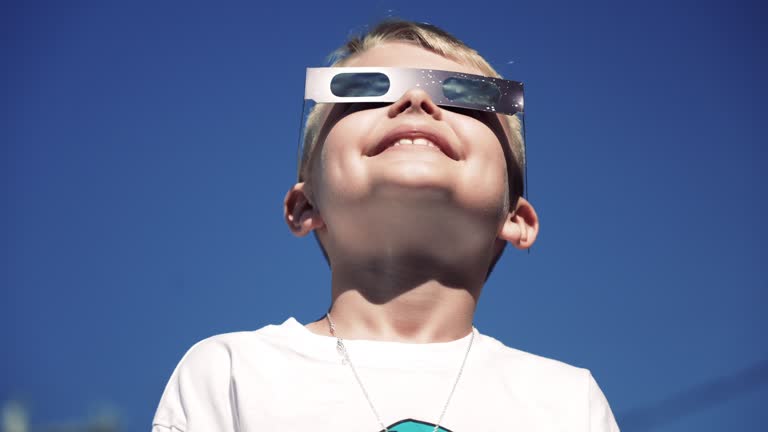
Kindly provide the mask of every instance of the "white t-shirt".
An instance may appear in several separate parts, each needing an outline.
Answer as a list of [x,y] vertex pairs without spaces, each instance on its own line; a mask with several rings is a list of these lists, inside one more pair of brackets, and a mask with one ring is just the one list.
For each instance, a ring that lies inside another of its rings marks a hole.
[[[379,432],[381,428],[349,366],[342,364],[335,338],[315,334],[291,317],[280,325],[270,325],[255,331],[224,334],[205,339],[192,347],[176,367],[165,389],[153,421],[153,432],[187,431],[192,432],[237,431],[243,432],[280,431]],[[507,347],[498,341],[477,332],[463,372],[440,426],[442,431],[463,432],[519,431],[532,432],[615,432],[619,430],[605,398],[589,371]],[[470,339],[469,335],[459,340],[443,343],[415,344],[358,340],[344,340],[348,353],[383,423],[393,432],[431,432],[441,413],[455,380]]]

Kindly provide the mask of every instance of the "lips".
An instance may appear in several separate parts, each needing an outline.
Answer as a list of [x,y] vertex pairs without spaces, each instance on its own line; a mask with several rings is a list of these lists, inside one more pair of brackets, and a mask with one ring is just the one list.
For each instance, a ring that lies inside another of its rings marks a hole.
[[366,156],[375,156],[392,147],[401,146],[422,146],[435,148],[439,150],[448,157],[454,160],[459,160],[457,152],[448,140],[434,129],[429,127],[417,125],[403,125],[394,129],[385,135],[373,148]]

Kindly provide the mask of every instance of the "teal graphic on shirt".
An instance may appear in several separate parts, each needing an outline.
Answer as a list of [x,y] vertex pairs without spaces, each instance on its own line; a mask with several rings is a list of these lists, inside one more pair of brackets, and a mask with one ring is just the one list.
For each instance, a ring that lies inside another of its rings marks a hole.
[[[436,425],[429,423],[425,422],[411,419],[406,419],[397,422],[387,427],[389,432],[433,432]],[[439,426],[438,431],[441,432],[453,432],[448,429]]]

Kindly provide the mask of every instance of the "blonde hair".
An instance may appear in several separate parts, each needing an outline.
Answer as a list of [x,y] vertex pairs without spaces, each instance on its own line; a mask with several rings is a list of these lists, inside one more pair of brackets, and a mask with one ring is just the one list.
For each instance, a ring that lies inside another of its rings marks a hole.
[[[390,19],[380,23],[364,35],[351,38],[347,43],[331,54],[331,66],[344,66],[351,58],[386,42],[401,42],[410,43],[454,61],[481,71],[484,75],[498,78],[502,78],[488,62],[473,49],[445,31],[433,25],[402,20]],[[525,151],[520,122],[518,116],[505,116],[508,126],[505,130],[511,148],[504,150],[507,160],[509,177],[510,195],[516,198],[523,194],[524,183]],[[309,178],[310,161],[312,157],[326,117],[332,105],[320,104],[314,107],[306,121],[303,150],[299,170],[299,181]]]

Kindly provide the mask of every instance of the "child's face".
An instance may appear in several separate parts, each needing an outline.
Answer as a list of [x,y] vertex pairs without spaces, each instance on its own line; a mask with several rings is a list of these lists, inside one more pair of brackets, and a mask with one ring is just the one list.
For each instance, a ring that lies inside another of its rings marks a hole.
[[[401,221],[396,227],[396,232],[419,236],[426,229],[463,231],[477,240],[495,238],[509,210],[509,193],[506,164],[502,145],[508,145],[502,123],[497,115],[470,110],[437,107],[425,93],[416,88],[405,93],[395,104],[338,104],[331,111],[321,132],[307,183],[308,197],[322,218],[324,226],[338,234],[347,231],[358,241],[370,236],[376,227]],[[386,43],[371,49],[349,61],[345,66],[404,67],[447,70],[482,75],[481,71],[458,63],[410,44]],[[416,144],[391,145],[399,138],[413,138]],[[416,138],[425,138],[436,145],[418,145],[425,142]]]

